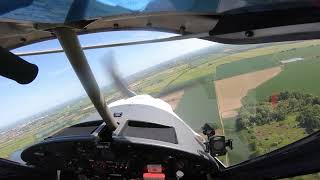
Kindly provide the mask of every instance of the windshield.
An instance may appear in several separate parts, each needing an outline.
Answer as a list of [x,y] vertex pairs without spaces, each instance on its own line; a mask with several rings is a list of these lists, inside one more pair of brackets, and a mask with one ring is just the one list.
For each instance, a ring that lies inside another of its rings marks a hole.
[[3,19],[18,20],[45,23],[64,23],[85,20],[98,19],[96,18],[113,16],[134,14],[170,12],[197,13],[216,14],[231,10],[254,7],[254,11],[265,11],[265,6],[270,5],[272,9],[279,8],[278,3],[286,3],[285,10],[291,6],[304,5],[318,6],[318,2],[311,0],[274,0],[270,1],[252,0],[182,0],[184,1],[176,0],[80,0],[59,0],[51,1],[35,0],[11,1],[5,0],[0,2],[0,18]]
[[[201,127],[206,123],[210,123],[214,125],[217,134],[233,139],[234,149],[228,151],[227,155],[218,157],[223,162],[227,165],[234,165],[241,162],[267,153],[289,144],[309,135],[320,128],[320,87],[316,82],[319,75],[320,61],[319,40],[300,41],[249,45],[230,45],[215,43],[197,39],[190,39],[170,42],[90,50],[85,53],[99,85],[108,103],[124,98],[113,85],[103,64],[112,52],[121,75],[126,79],[130,89],[138,94],[148,94],[161,99],[170,104],[174,112],[196,132],[202,135]],[[23,86],[4,78],[0,78],[1,93],[0,94],[2,115],[0,123],[0,157],[20,161],[19,156],[23,149],[52,135],[64,128],[80,122],[97,120],[96,111],[72,69],[66,57],[63,53],[25,57],[26,60],[39,66],[39,76],[35,81],[28,85]],[[99,33],[80,36],[81,45],[87,45],[97,43],[130,41],[173,36],[174,34],[158,32],[137,31],[133,32],[120,32]],[[14,52],[34,51],[60,47],[55,39],[14,50]]]

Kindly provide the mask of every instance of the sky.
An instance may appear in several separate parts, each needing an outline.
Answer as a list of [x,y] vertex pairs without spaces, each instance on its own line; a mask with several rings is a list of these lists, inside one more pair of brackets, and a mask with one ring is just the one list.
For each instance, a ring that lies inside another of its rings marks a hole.
[[[29,62],[35,64],[39,67],[39,73],[36,79],[31,83],[27,85],[21,85],[13,81],[0,76],[0,106],[1,112],[0,127],[6,126],[21,119],[51,108],[55,106],[85,94],[85,92],[75,74],[64,53],[57,53],[53,54],[42,55],[22,57]],[[165,61],[172,59],[181,55],[207,47],[216,45],[216,43],[197,39],[184,40],[169,42],[108,48],[89,50],[85,51],[90,66],[100,87],[102,87],[110,83],[110,79],[106,75],[105,69],[101,63],[106,60],[107,54],[111,52],[113,53],[120,72],[122,76],[127,76]],[[152,39],[174,36],[174,34],[160,32],[140,31],[118,31],[114,32],[108,32],[83,35],[79,37],[81,45],[107,44],[132,41]],[[13,50],[13,52],[26,52],[61,48],[57,40],[51,40],[42,42]]]

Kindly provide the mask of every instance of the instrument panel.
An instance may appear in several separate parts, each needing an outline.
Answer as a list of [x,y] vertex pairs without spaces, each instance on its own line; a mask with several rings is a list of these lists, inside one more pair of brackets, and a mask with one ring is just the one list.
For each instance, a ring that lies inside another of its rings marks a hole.
[[[133,143],[125,138],[117,138],[103,139],[97,136],[86,134],[77,130],[73,130],[70,136],[70,128],[68,133],[61,133],[52,137],[23,151],[21,157],[28,165],[32,165],[40,168],[44,168],[50,171],[57,171],[61,172],[61,176],[76,177],[79,179],[149,179],[144,176],[158,175],[162,175],[167,179],[173,178],[186,179],[192,178],[195,179],[206,179],[207,174],[218,168],[215,164],[203,156],[191,154],[184,151],[180,151],[169,147],[160,147],[155,145],[141,144]],[[150,170],[151,167],[158,171]],[[84,126],[78,126],[75,128],[81,128]],[[91,129],[86,126],[85,129]]]
[[165,174],[166,177],[176,178],[176,172],[180,171],[184,173],[184,176],[200,179],[204,178],[208,172],[212,167],[212,165],[208,160],[185,153],[163,148],[119,142],[102,142],[98,140],[88,138],[87,140],[82,139],[69,141],[65,140],[61,142],[52,141],[34,146],[24,151],[22,157],[28,164],[43,168],[49,169],[55,171],[59,170],[65,173],[72,173],[85,176],[90,179],[94,178],[97,179],[120,178],[129,179],[138,179],[143,177],[144,173],[148,173],[147,167],[151,165],[156,165],[161,168],[161,173]]

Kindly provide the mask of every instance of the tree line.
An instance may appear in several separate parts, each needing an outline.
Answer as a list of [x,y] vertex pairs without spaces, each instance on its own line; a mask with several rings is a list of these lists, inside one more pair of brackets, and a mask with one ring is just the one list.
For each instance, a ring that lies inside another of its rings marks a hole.
[[238,130],[245,129],[257,125],[263,125],[269,123],[273,121],[281,121],[286,119],[288,115],[295,113],[300,126],[307,129],[309,131],[313,131],[320,128],[320,97],[305,93],[299,92],[294,92],[284,91],[276,95],[277,99],[277,103],[274,105],[271,104],[272,96],[270,96],[268,101],[251,104],[246,104],[240,108],[239,113],[237,120],[237,126]]

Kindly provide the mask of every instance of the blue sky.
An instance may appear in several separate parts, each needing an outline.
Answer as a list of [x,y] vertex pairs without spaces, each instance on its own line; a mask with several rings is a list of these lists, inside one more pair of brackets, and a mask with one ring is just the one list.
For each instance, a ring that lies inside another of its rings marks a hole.
[[138,0],[140,1],[132,0],[96,0],[102,3],[114,6],[119,6],[132,10],[142,10],[153,0]]
[[[84,94],[85,93],[80,83],[72,69],[64,53],[53,54],[23,57],[26,60],[39,66],[39,74],[35,81],[27,85],[20,85],[13,81],[0,77],[0,89],[1,87],[0,98],[1,102],[0,105],[1,113],[0,128],[23,118],[47,109]],[[90,50],[84,51],[87,57],[91,68],[92,69],[100,87],[104,86],[110,82],[102,66],[102,62],[108,52],[113,51],[119,70],[123,76],[129,75],[186,53],[217,44],[198,39],[180,40],[179,41],[120,47]],[[127,42],[130,41],[143,40],[173,36],[173,34],[159,32],[137,31],[119,31],[113,32],[99,33],[81,36],[80,41],[82,45],[89,45],[107,43]],[[57,40],[51,40],[13,50],[13,52],[21,52],[61,48]]]

